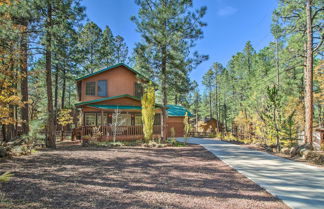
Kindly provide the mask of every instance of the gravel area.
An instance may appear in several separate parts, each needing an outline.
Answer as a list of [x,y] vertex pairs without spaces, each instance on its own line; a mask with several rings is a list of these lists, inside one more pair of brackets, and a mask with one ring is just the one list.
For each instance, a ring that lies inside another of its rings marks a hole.
[[1,196],[2,200],[0,207],[19,208],[75,208],[79,209],[90,208],[179,208],[185,209],[190,208],[196,209],[201,208],[263,208],[288,208],[285,204],[245,177],[224,163],[200,146],[196,145],[191,145],[187,147],[169,148],[143,148],[139,147],[123,148],[97,148],[93,147],[87,148],[75,145],[60,147],[54,151],[43,151],[31,156],[15,158],[4,162],[0,162],[0,171],[10,170],[14,175],[10,182],[2,183],[0,188],[6,199]]

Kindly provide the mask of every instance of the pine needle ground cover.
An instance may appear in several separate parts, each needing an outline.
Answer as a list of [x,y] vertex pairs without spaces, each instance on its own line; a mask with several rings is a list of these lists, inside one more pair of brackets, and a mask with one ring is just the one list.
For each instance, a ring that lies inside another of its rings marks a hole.
[[190,145],[183,147],[150,148],[134,147],[119,147],[115,148],[99,147],[84,147],[73,145],[59,147],[54,151],[41,151],[34,155],[17,157],[7,161],[1,162],[1,168],[10,171],[13,175],[9,182],[1,183],[1,191],[4,195],[5,200],[0,207],[15,208],[141,208],[288,208],[287,206],[241,174],[232,169],[210,153],[198,145]]

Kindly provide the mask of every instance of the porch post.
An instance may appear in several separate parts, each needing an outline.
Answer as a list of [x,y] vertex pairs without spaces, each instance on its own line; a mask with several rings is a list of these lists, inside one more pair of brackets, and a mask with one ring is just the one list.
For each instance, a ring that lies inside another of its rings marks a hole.
[[103,123],[103,110],[101,110],[101,126],[105,125]]
[[84,122],[84,113],[82,108],[81,110],[81,114],[80,121],[81,119],[80,123],[82,127],[83,126],[85,125]]

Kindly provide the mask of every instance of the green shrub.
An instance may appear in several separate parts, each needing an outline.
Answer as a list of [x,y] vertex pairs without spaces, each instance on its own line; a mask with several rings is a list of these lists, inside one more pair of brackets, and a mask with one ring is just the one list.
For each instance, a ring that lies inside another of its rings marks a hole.
[[184,142],[179,142],[175,140],[177,139],[173,138],[168,138],[170,139],[166,139],[168,140],[166,141],[169,146],[177,147],[181,147],[186,146],[188,145]]
[[123,146],[137,146],[141,145],[143,141],[141,140],[134,140],[130,141],[125,141],[123,142]]
[[107,147],[117,147],[124,146],[124,143],[123,142],[115,141],[117,142],[105,141],[101,142],[97,141],[89,141],[89,146]]

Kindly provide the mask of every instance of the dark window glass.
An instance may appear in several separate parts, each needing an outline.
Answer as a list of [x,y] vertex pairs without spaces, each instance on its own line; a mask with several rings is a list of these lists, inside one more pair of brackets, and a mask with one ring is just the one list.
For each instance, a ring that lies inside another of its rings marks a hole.
[[112,123],[112,113],[108,113],[108,125],[111,125]]
[[141,84],[139,83],[135,83],[135,96],[141,98],[143,95],[143,88]]
[[95,87],[96,83],[94,82],[86,82],[86,95],[89,96],[95,96]]
[[98,83],[98,96],[107,96],[107,80],[99,80]]
[[161,114],[155,114],[154,123],[154,125],[161,125]]

